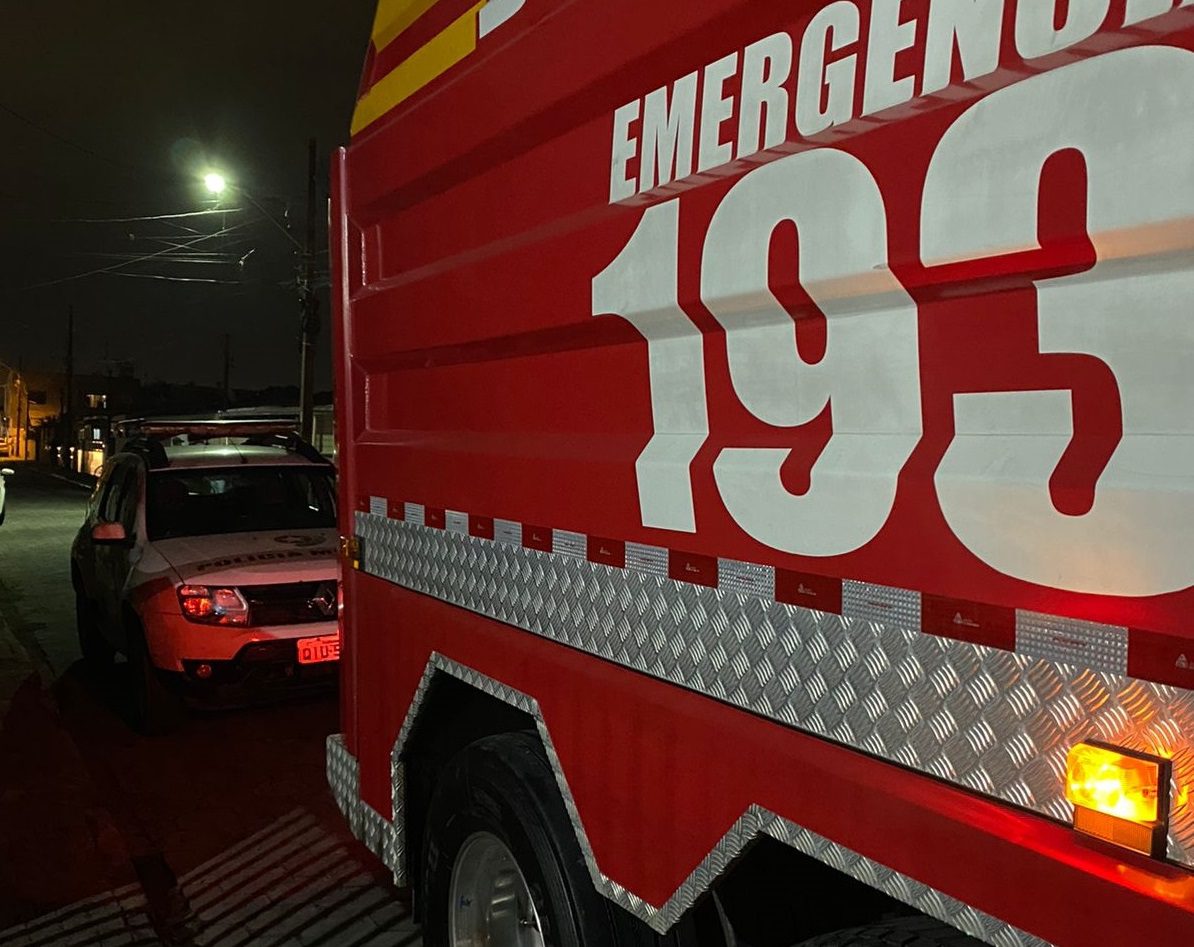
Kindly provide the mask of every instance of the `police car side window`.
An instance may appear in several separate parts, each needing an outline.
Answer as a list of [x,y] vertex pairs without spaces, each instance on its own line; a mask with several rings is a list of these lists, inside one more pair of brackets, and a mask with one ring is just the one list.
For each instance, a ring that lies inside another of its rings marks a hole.
[[138,465],[130,464],[125,469],[125,474],[122,480],[117,501],[116,520],[124,525],[127,534],[131,537],[135,524],[139,497],[140,473]]
[[122,522],[120,514],[124,495],[131,471],[131,467],[126,464],[112,470],[107,488],[100,505],[99,520],[103,522]]
[[100,472],[92,491],[88,499],[88,508],[89,514],[93,514],[98,508],[100,504],[102,495],[107,488],[111,480],[111,476],[114,466],[112,462],[108,461],[104,465]]

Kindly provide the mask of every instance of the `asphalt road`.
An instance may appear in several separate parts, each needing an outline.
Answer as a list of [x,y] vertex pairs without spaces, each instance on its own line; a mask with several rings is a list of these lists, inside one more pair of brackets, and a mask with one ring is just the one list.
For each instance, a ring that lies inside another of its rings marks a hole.
[[0,528],[0,945],[106,944],[351,945],[417,943],[417,935],[382,865],[350,837],[325,785],[324,739],[338,728],[335,696],[245,711],[193,714],[168,738],[141,738],[126,725],[126,669],[122,663],[98,678],[82,667],[76,639],[68,551],[86,502],[87,490],[33,467],[19,467],[9,486],[7,522]]

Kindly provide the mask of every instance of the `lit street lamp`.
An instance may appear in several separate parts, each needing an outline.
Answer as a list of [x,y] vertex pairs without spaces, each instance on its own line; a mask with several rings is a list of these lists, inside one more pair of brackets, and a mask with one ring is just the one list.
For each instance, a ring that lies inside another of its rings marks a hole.
[[301,311],[300,402],[300,421],[301,435],[310,441],[313,437],[314,419],[314,342],[319,330],[318,305],[314,288],[315,278],[315,255],[314,251],[317,223],[317,193],[316,189],[317,161],[316,141],[312,139],[309,143],[308,205],[306,243],[300,243],[285,225],[277,220],[245,189],[229,182],[225,175],[213,170],[204,174],[203,183],[208,192],[218,200],[226,191],[230,190],[243,197],[294,245],[300,254],[299,294]]

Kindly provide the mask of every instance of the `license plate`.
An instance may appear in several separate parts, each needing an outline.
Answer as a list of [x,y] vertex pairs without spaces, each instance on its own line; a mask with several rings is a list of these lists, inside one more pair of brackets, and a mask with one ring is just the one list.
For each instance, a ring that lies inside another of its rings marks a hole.
[[297,643],[297,656],[299,664],[311,664],[335,661],[339,660],[340,654],[340,639],[338,634],[301,639]]

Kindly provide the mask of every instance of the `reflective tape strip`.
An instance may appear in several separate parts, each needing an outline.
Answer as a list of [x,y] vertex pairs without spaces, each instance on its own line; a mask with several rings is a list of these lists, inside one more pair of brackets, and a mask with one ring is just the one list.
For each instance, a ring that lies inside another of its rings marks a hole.
[[771,566],[742,562],[736,560],[721,558],[718,562],[718,575],[720,587],[743,594],[752,595],[759,598],[768,599],[775,599],[775,569]]
[[483,4],[477,4],[372,86],[358,101],[351,125],[351,134],[355,135],[372,124],[476,50],[478,35],[477,17]]
[[372,31],[372,42],[375,50],[379,52],[383,50],[416,21],[420,17],[434,6],[437,0],[380,0]]
[[508,520],[494,518],[494,541],[520,546],[522,545],[522,528],[520,523]]
[[844,580],[842,588],[841,614],[847,617],[879,622],[919,630],[921,626],[921,597],[919,592],[894,588],[874,583]]
[[[923,600],[918,593],[862,582],[843,582],[841,614],[743,595],[730,588],[670,579],[668,568],[694,560],[653,545],[626,543],[626,568],[617,569],[522,543],[500,543],[358,512],[356,523],[365,553],[364,572],[752,712],[1068,824],[1073,815],[1060,778],[1070,747],[1094,734],[1106,742],[1173,758],[1176,787],[1168,847],[1169,859],[1194,868],[1194,810],[1179,801],[1194,784],[1194,693],[1109,672],[1110,658],[1097,650],[1104,669],[1092,670],[1065,658],[1016,652],[923,632],[917,625]],[[796,585],[831,599],[835,586],[831,581],[815,588],[803,578]],[[1105,647],[1104,628],[1073,626]],[[550,531],[533,530],[550,543]]]
[[626,542],[625,547],[625,568],[636,571],[643,572],[663,577],[668,577],[669,556],[667,550],[661,547],[633,542]]
[[1126,627],[1105,625],[1033,612],[1017,610],[1016,616],[1015,651],[1052,661],[1123,675],[1127,675],[1128,659],[1128,631]]
[[1014,652],[1045,660],[1194,690],[1194,643],[1176,636],[921,593],[868,582],[796,572],[767,565],[710,556],[646,544],[588,535],[577,531],[527,525],[515,521],[369,497],[367,503],[369,513],[454,532],[614,567],[842,616],[892,625],[962,642]]
[[408,502],[404,504],[404,520],[409,523],[420,525],[424,525],[424,507],[420,504]]
[[559,554],[585,560],[587,556],[587,539],[584,534],[571,531],[553,529],[553,551]]

